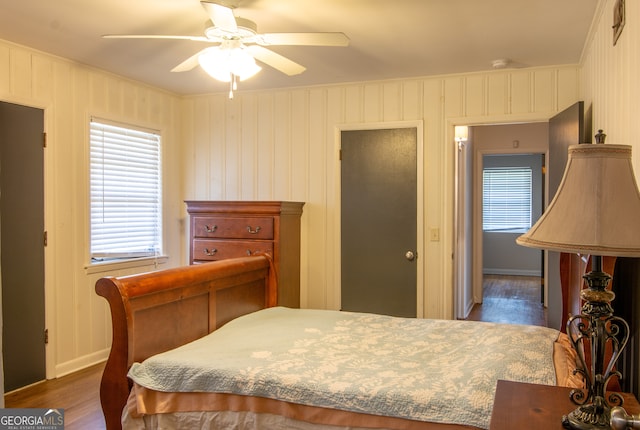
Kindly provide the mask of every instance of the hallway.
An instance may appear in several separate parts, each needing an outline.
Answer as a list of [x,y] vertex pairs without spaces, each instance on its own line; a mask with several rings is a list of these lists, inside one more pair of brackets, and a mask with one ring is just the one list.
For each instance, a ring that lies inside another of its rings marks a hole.
[[484,275],[484,281],[483,304],[475,304],[467,319],[475,321],[480,321],[547,326],[547,311],[541,302],[541,277],[520,276]]

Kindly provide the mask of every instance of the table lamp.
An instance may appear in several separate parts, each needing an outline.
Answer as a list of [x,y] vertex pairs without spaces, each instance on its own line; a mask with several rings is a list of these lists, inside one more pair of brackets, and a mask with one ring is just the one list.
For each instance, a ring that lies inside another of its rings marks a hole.
[[[590,254],[592,260],[591,271],[584,276],[587,287],[580,292],[584,303],[580,315],[571,316],[567,322],[567,333],[577,354],[579,368],[575,370],[585,379],[585,388],[571,390],[570,398],[578,407],[562,418],[564,427],[571,429],[609,429],[612,407],[622,406],[622,397],[616,393],[606,394],[606,387],[612,377],[623,377],[614,367],[629,338],[629,326],[623,319],[613,315],[611,303],[616,294],[606,288],[612,276],[602,271],[602,256],[640,256],[640,194],[635,178],[631,161],[631,146],[604,144],[605,136],[599,129],[595,143],[569,146],[567,165],[559,187],[548,208],[529,231],[516,239],[517,243],[524,246],[560,252]],[[604,352],[609,347],[611,351],[611,358],[607,359]],[[587,350],[592,361],[587,363]]]

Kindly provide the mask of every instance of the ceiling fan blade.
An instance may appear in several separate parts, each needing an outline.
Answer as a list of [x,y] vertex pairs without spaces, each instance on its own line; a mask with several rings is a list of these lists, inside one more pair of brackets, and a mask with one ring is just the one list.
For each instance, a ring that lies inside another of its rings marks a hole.
[[264,46],[273,45],[294,45],[317,46],[349,46],[349,39],[344,33],[336,32],[325,32],[327,33],[320,32],[318,33],[269,33],[258,35],[257,39],[257,43]]
[[246,46],[246,48],[249,52],[256,59],[290,76],[299,74],[305,71],[305,67],[283,56],[261,46],[257,45]]
[[178,65],[171,70],[171,72],[182,72],[189,71],[193,69],[198,66],[199,66],[199,62],[198,58],[206,49],[200,51],[188,58]]
[[215,27],[221,30],[229,32],[236,32],[238,29],[235,17],[231,8],[215,3],[207,1],[201,1],[201,5],[204,7]]
[[103,35],[102,38],[115,39],[169,39],[188,40],[192,41],[213,42],[217,42],[217,41],[209,39],[203,36],[193,36],[171,35],[114,35],[108,34],[110,35]]

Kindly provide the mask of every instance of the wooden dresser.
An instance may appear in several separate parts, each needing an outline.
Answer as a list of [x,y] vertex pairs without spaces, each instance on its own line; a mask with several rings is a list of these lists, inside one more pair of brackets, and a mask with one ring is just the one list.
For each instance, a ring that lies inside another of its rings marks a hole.
[[267,252],[273,256],[278,278],[278,305],[292,307],[300,307],[300,219],[304,203],[296,202],[254,201],[185,201],[190,218],[190,264],[194,264]]

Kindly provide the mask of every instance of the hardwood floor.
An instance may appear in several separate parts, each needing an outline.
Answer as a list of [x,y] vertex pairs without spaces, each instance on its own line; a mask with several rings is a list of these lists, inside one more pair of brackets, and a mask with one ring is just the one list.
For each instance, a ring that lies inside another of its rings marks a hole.
[[99,400],[99,386],[104,364],[99,364],[57,379],[45,381],[5,395],[5,408],[57,408],[64,409],[65,419],[65,430],[102,430],[106,428]]
[[[64,377],[40,383],[5,395],[5,408],[61,408],[65,410],[65,430],[105,430],[105,425],[99,399],[99,386],[104,364],[99,364]],[[475,306],[467,319],[478,321],[501,322],[519,324],[528,324],[546,326],[547,322],[546,310],[540,302],[540,277],[504,276],[485,276],[483,304]]]
[[541,302],[541,277],[485,275],[484,279],[483,304],[475,304],[467,320],[547,326],[547,311]]

